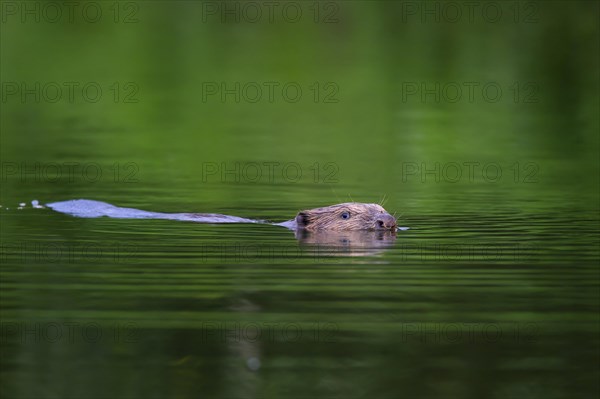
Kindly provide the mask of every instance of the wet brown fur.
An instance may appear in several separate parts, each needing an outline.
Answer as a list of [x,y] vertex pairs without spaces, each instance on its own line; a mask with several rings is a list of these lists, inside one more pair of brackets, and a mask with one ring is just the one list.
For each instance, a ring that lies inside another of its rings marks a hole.
[[[336,231],[359,230],[390,230],[395,231],[397,226],[395,218],[385,211],[383,207],[377,204],[352,203],[345,203],[302,211],[298,213],[295,220],[299,229],[304,229],[310,231],[331,230]],[[348,217],[344,218],[345,213]]]

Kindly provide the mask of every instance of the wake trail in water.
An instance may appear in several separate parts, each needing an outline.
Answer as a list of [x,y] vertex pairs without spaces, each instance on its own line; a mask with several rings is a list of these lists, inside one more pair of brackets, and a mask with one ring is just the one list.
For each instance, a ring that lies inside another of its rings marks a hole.
[[162,219],[169,220],[188,221],[200,223],[265,223],[264,221],[248,219],[239,217],[219,214],[191,213],[166,213],[146,211],[132,208],[119,207],[111,204],[100,201],[81,199],[49,203],[46,206],[58,212],[69,215],[82,218],[91,218],[106,217],[124,219]]

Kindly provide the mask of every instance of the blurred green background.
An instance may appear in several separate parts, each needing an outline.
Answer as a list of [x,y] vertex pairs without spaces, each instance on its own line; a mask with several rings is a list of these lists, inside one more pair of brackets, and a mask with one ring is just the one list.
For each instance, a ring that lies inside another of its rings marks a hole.
[[[0,70],[2,84],[0,120],[2,271],[2,397],[284,397],[588,397],[598,394],[599,85],[599,7],[596,1],[509,2],[365,1],[323,2],[76,2],[72,9],[62,3],[4,1],[2,7]],[[388,252],[353,259],[273,256],[228,257],[235,245],[258,245],[262,248],[297,247],[292,233],[262,226],[203,226],[161,221],[78,220],[17,204],[85,198],[156,211],[214,212],[279,221],[291,218],[298,210],[347,201],[378,202],[386,198],[385,208],[401,217],[399,224],[411,227]],[[536,341],[408,343],[400,338],[407,323],[485,322],[535,326]],[[202,335],[206,320],[299,322],[313,336],[317,323],[335,327],[334,342],[319,340],[241,344]],[[18,323],[96,322],[108,329],[116,323],[135,323],[136,342],[99,344],[23,340]],[[474,257],[440,256],[439,244],[480,248],[492,245],[527,252],[488,258],[476,248]],[[92,244],[113,254],[126,244],[126,258],[91,258],[81,247]],[[74,256],[49,259],[48,244],[72,249]],[[246,363],[250,358],[261,359],[258,371]],[[276,165],[271,179],[267,164]]]
[[[202,162],[296,162],[302,165],[305,178],[289,188],[268,189],[270,198],[295,202],[288,209],[336,201],[333,188],[344,201],[351,194],[355,200],[378,201],[384,193],[399,204],[410,201],[412,189],[447,190],[448,185],[422,184],[420,178],[401,180],[404,163],[464,162],[503,163],[505,177],[514,163],[536,162],[546,182],[580,186],[577,196],[597,193],[598,103],[597,3],[593,2],[510,3],[467,7],[459,2],[462,17],[452,24],[452,10],[445,3],[389,2],[291,3],[303,13],[294,24],[292,8],[270,7],[260,3],[261,23],[252,23],[254,10],[241,3],[181,2],[98,3],[103,16],[95,23],[86,22],[96,8],[77,6],[71,24],[66,8],[59,23],[48,23],[52,11],[39,2],[40,23],[23,11],[24,3],[2,23],[2,77],[4,89],[1,157],[8,162],[50,162],[64,159],[75,162],[99,162],[107,168],[114,163],[136,162],[140,183],[161,193],[165,183],[188,178],[193,184],[171,185],[170,191],[184,189],[198,201],[222,200],[233,195],[244,207],[254,205],[267,189],[239,197],[236,184],[208,186],[200,179]],[[339,185],[319,190],[319,197],[305,187],[316,180],[308,168],[316,162],[337,164]],[[303,94],[297,102],[287,100],[282,90],[287,83],[299,85]],[[483,88],[488,83],[503,90],[498,101],[485,100]],[[232,94],[221,96],[220,84],[232,90],[239,84],[239,104]],[[254,83],[264,90],[255,104],[253,85],[244,96],[243,87]],[[20,86],[35,91],[35,83],[40,83],[40,103]],[[60,101],[50,103],[54,92],[50,82],[62,88]],[[265,82],[277,82],[272,102]],[[76,82],[72,102],[66,82]],[[206,93],[214,82],[220,87],[216,95]],[[452,102],[457,85],[462,91],[459,101]],[[7,90],[12,83],[19,85],[16,95]],[[484,189],[507,191],[494,183]],[[94,87],[103,91],[94,104]],[[88,99],[81,89],[92,84]],[[69,195],[84,196],[79,186]],[[503,14],[493,23],[495,7]],[[424,93],[427,88],[437,93],[439,98]],[[473,101],[469,97],[469,83],[473,88]]]

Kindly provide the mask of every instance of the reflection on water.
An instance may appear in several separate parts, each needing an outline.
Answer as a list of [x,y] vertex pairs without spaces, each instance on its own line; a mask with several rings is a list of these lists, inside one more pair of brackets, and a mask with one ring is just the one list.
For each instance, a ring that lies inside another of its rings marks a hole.
[[321,255],[329,254],[331,256],[364,256],[381,254],[386,248],[390,248],[394,243],[396,239],[396,232],[392,231],[348,231],[344,232],[330,231],[319,231],[311,232],[303,230],[297,230],[294,235],[304,247],[304,249],[311,249]]
[[[46,381],[43,389],[62,393],[63,398],[85,396],[91,386],[98,395],[119,396],[124,388],[138,395],[150,395],[165,384],[174,385],[185,394],[227,397],[264,396],[265,385],[274,384],[278,395],[290,388],[318,397],[328,397],[340,391],[350,398],[358,387],[363,395],[376,396],[382,387],[406,386],[413,393],[441,396],[451,388],[432,388],[431,381],[440,381],[462,393],[462,387],[472,386],[474,375],[488,382],[479,388],[485,397],[489,391],[508,396],[551,397],[553,392],[587,392],[597,380],[590,367],[596,363],[598,283],[598,219],[575,212],[549,213],[460,212],[406,218],[413,228],[400,234],[355,232],[333,236],[308,234],[296,237],[285,229],[257,224],[209,225],[159,220],[98,219],[71,218],[52,211],[30,208],[2,210],[3,227],[13,233],[2,237],[2,312],[3,374],[11,380],[3,386],[9,396],[34,397],[39,393],[28,380]],[[65,386],[60,377],[68,372],[78,379]],[[360,246],[338,246],[346,242]],[[547,373],[556,376],[549,383]]]

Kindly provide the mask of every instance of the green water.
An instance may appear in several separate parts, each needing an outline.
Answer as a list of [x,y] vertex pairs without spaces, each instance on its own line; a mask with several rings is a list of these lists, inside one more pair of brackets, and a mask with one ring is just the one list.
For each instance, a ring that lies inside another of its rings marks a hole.
[[[599,324],[599,39],[597,2],[480,2],[471,22],[462,2],[462,17],[454,23],[445,3],[429,2],[434,14],[422,14],[424,2],[288,3],[304,12],[297,21],[274,10],[272,23],[263,3],[261,22],[242,3],[228,2],[234,14],[220,15],[222,2],[97,2],[55,22],[53,10],[37,2],[2,2],[0,75],[2,80],[1,137],[0,395],[4,398],[131,398],[135,397],[270,398],[554,398],[597,397],[600,359]],[[45,203],[79,198],[159,212],[212,212],[273,221],[290,220],[299,210],[348,201],[381,202],[410,229],[383,243],[379,240],[298,240],[292,231],[269,225],[209,225],[160,220],[79,219],[31,206],[32,199]],[[502,10],[502,18],[491,23],[491,6]],[[94,7],[100,7],[102,17],[94,21]]]

